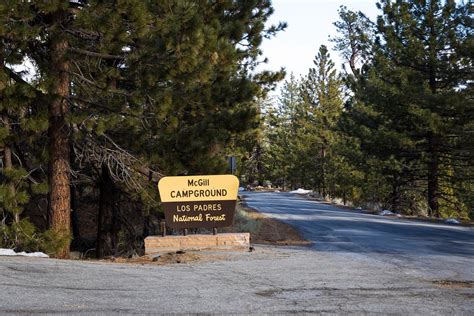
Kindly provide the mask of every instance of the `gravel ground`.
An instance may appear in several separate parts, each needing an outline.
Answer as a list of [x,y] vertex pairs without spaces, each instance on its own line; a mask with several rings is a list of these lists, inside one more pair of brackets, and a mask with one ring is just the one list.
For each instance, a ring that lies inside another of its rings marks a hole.
[[295,225],[314,245],[307,247],[289,247],[256,246],[255,251],[220,254],[220,259],[167,265],[109,263],[17,257],[0,257],[0,314],[62,314],[95,315],[99,314],[230,313],[259,314],[267,313],[376,314],[445,315],[449,314],[472,315],[474,308],[474,288],[472,228],[429,225],[350,212],[285,194],[255,195],[246,196],[248,205]]
[[471,314],[474,309],[474,290],[467,285],[453,286],[449,283],[440,283],[435,280],[414,276],[410,271],[393,264],[370,260],[353,254],[319,252],[308,249],[277,249],[265,246],[256,248],[255,252],[232,254],[232,260],[162,266],[88,262],[16,257],[0,257],[0,287],[2,299],[0,303],[0,314],[29,314],[52,313],[99,314],[223,313],[368,313],[423,314]]

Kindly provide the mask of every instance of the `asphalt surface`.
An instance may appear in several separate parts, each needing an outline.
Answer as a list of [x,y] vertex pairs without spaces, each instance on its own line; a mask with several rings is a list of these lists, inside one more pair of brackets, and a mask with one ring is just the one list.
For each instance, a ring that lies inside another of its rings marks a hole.
[[316,251],[349,253],[363,255],[364,258],[404,265],[405,267],[417,269],[418,274],[424,272],[427,276],[431,276],[474,280],[474,228],[448,224],[427,222],[368,214],[361,211],[343,209],[324,203],[293,194],[285,193],[260,193],[246,192],[244,194],[247,205],[258,210],[263,213],[283,221],[299,229],[305,238],[313,242],[312,248]]
[[413,315],[436,314],[441,315],[452,314],[471,315],[474,309],[473,228],[419,223],[345,211],[320,203],[285,194],[250,193],[245,195],[249,205],[290,223],[299,228],[307,238],[315,241],[311,247],[280,248],[257,246],[255,252],[229,253],[227,260],[159,266],[13,257],[0,257],[0,314],[71,314],[82,315],[115,314],[214,313],[223,314],[235,313],[256,314],[270,313],[333,314],[409,314]]

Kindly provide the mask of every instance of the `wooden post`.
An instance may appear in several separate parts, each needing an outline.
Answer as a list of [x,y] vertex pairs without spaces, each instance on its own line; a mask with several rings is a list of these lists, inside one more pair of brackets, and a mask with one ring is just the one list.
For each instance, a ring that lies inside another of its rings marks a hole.
[[165,237],[166,235],[166,223],[163,219],[160,223],[160,228],[162,237]]

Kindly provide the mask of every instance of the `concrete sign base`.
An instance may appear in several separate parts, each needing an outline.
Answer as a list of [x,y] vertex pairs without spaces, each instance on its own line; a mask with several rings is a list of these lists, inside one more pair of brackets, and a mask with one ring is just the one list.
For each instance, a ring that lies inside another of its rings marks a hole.
[[194,250],[248,250],[250,245],[250,233],[221,233],[223,234],[211,235],[204,235],[200,234],[183,236],[150,236],[145,239],[145,255],[167,252],[172,252],[181,250],[185,250],[189,251]]

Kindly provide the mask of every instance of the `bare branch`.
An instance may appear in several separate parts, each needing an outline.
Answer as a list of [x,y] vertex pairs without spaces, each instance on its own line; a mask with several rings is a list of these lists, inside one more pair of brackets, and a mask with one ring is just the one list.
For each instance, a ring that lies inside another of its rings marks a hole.
[[109,171],[111,176],[114,181],[123,184],[129,189],[133,191],[138,191],[144,189],[149,182],[149,176],[151,173],[151,181],[156,182],[165,175],[161,173],[144,166],[144,163],[114,142],[111,138],[106,135],[100,136],[88,136],[82,144],[75,143],[76,157],[81,167],[86,161],[97,167],[102,166],[106,166]]
[[74,53],[91,57],[95,57],[105,59],[109,59],[120,60],[125,58],[124,56],[118,55],[114,55],[102,53],[94,52],[86,50],[70,47],[69,50],[70,51]]

